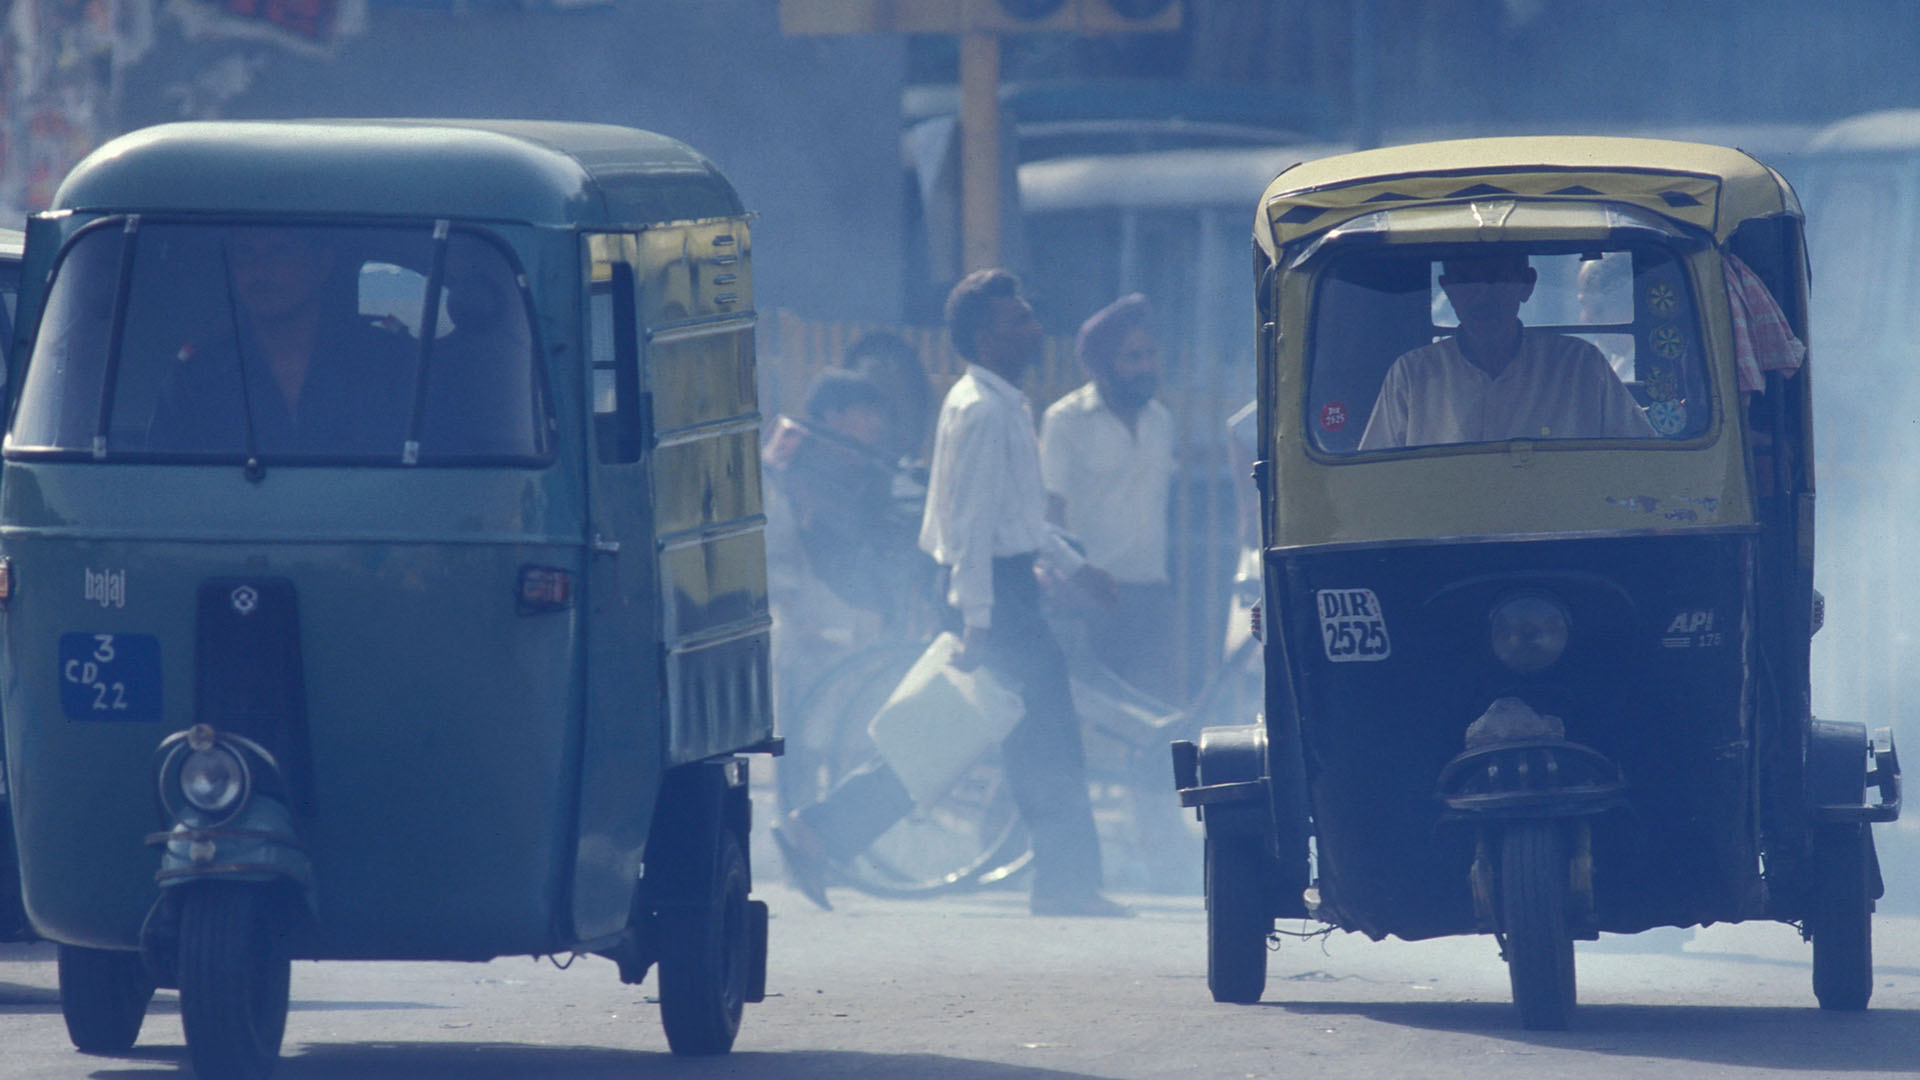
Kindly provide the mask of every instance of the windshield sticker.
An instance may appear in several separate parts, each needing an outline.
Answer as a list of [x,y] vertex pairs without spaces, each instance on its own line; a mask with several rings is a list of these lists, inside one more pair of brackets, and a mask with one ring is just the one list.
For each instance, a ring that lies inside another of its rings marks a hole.
[[1332,401],[1324,404],[1320,412],[1320,424],[1322,428],[1330,432],[1336,432],[1345,427],[1348,421],[1349,414],[1346,404],[1342,401]]
[[1368,662],[1387,660],[1390,655],[1390,639],[1379,602],[1372,590],[1363,588],[1317,590],[1317,605],[1326,657],[1331,662]]
[[1671,285],[1664,283],[1659,283],[1652,286],[1647,292],[1646,301],[1650,310],[1659,315],[1671,315],[1678,307],[1678,295]]
[[1686,428],[1688,415],[1684,404],[1674,400],[1655,400],[1647,411],[1648,419],[1656,431],[1663,436],[1670,436],[1678,434]]
[[1685,350],[1685,340],[1679,328],[1672,323],[1657,327],[1653,332],[1651,338],[1652,349],[1659,356],[1671,360],[1680,358]]

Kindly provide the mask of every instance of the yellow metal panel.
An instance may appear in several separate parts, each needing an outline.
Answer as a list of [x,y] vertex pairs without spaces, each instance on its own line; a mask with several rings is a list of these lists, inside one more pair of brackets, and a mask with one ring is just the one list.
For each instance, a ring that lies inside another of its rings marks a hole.
[[646,326],[657,329],[691,319],[744,313],[752,310],[752,284],[749,225],[743,218],[654,228],[639,235],[636,273],[642,292],[642,319]]
[[754,327],[750,321],[697,334],[663,335],[648,345],[647,353],[647,379],[654,396],[654,412],[657,434],[663,438],[680,429],[748,415],[756,411],[754,376]]
[[661,444],[653,451],[656,533],[663,538],[735,522],[761,514],[761,504],[757,425],[748,424],[745,429],[685,442]]
[[763,532],[757,528],[706,542],[672,548],[661,553],[660,561],[665,637],[670,646],[711,630],[750,623],[766,615],[766,596]]

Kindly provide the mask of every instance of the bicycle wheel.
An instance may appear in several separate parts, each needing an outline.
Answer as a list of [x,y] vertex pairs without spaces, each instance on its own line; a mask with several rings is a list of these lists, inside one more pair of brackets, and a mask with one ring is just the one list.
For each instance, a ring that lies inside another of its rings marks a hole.
[[785,753],[776,762],[775,775],[779,807],[784,813],[811,804],[829,791],[848,767],[836,767],[836,748],[846,737],[845,728],[854,724],[863,738],[866,725],[922,650],[923,645],[897,641],[877,644],[844,657],[831,664],[791,697],[792,706],[780,716],[786,742]]
[[[836,879],[873,896],[911,898],[963,891],[1008,881],[1026,865],[1028,842],[995,750],[976,762],[937,804],[917,808],[855,858],[831,863]],[[868,723],[924,649],[924,643],[896,641],[874,645],[833,665],[799,696],[795,722],[808,749],[798,759],[780,762],[782,806],[790,809],[809,804],[826,794],[840,779],[872,758],[875,750],[867,734]]]

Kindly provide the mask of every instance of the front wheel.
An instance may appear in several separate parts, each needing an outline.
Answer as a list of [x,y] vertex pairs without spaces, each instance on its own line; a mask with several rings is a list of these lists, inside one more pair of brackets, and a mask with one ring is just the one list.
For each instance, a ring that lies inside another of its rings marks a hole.
[[729,1052],[735,1040],[749,988],[752,941],[749,910],[749,870],[736,834],[723,829],[713,888],[705,907],[663,909],[657,917],[660,934],[659,995],[662,1021],[671,1051],[681,1055],[715,1055]]
[[1858,1012],[1866,1008],[1872,993],[1871,866],[1869,855],[1870,836],[1866,824],[1824,825],[1815,832],[1813,860],[1813,901],[1807,920],[1813,947],[1813,985],[1821,1009]]
[[58,950],[57,965],[61,1009],[72,1044],[83,1053],[114,1054],[127,1052],[136,1041],[155,988],[139,953],[103,950],[61,945]]
[[262,887],[239,883],[213,882],[195,886],[181,898],[178,968],[181,1018],[195,1074],[203,1080],[264,1080],[272,1071],[280,1052],[289,1005],[290,961],[284,949],[271,897]]
[[1560,824],[1550,820],[1513,823],[1503,834],[1500,891],[1500,906],[1512,995],[1525,1028],[1532,1030],[1563,1030],[1569,1026],[1576,1001],[1574,949],[1568,922],[1569,865]]
[[1274,924],[1262,892],[1262,860],[1267,857],[1256,838],[1220,838],[1208,836],[1204,843],[1204,874],[1208,947],[1208,985],[1215,1002],[1249,1004],[1260,1001],[1267,976],[1267,943]]

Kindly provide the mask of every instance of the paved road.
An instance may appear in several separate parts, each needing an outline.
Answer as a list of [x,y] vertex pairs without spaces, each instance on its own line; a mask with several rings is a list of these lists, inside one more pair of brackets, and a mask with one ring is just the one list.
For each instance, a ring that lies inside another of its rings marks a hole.
[[[566,972],[522,957],[485,964],[298,964],[282,1078],[505,1080],[530,1076],[601,1077],[959,1078],[1170,1077],[1610,1077],[1909,1076],[1920,1071],[1920,919],[1882,919],[1875,1009],[1864,1016],[1825,1015],[1813,1007],[1804,947],[1789,927],[1755,925],[1605,941],[1581,949],[1582,1006],[1574,1032],[1545,1034],[1519,1031],[1508,1004],[1504,973],[1487,938],[1381,944],[1350,936],[1287,944],[1274,958],[1265,1002],[1246,1008],[1211,1004],[1202,970],[1203,918],[1197,898],[1132,897],[1140,917],[1123,921],[1032,919],[1014,894],[900,904],[841,895],[840,911],[823,914],[777,884],[759,890],[775,908],[771,999],[751,1009],[732,1057],[694,1062],[667,1055],[649,986],[623,987],[609,962],[586,957]],[[0,947],[0,1077],[157,1077],[183,1075],[183,1045],[173,994],[161,992],[134,1053],[119,1057],[81,1057],[66,1045],[47,946]]]

